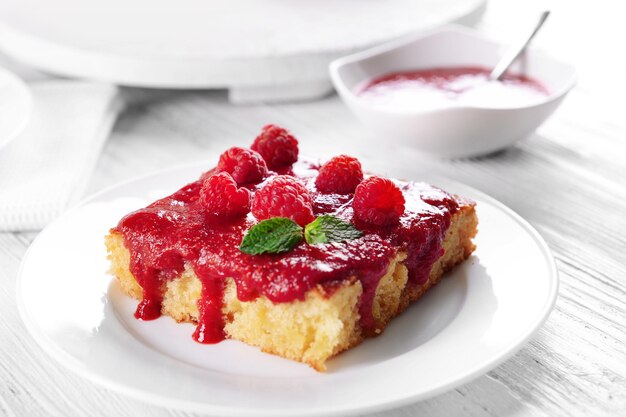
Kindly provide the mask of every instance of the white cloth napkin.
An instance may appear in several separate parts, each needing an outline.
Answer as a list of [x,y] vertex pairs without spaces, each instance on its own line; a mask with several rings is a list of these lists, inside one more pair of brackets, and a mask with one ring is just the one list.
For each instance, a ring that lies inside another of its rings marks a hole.
[[42,228],[80,198],[98,158],[103,145],[111,130],[121,105],[117,86],[66,80],[47,80],[29,83],[33,97],[33,112],[25,129],[16,139],[0,151],[0,231],[37,230]]

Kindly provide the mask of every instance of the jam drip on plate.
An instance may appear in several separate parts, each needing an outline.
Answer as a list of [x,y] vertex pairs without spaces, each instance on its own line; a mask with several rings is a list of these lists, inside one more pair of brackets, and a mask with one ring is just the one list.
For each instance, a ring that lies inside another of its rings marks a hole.
[[[443,191],[425,184],[396,181],[406,199],[406,210],[395,226],[373,226],[357,221],[352,210],[352,195],[322,194],[315,189],[315,179],[319,165],[300,160],[293,166],[293,175],[301,179],[312,195],[314,215],[331,214],[351,222],[365,234],[360,238],[346,242],[311,245],[302,242],[291,251],[280,254],[248,255],[238,249],[244,235],[258,221],[249,213],[247,217],[229,220],[217,219],[208,215],[198,200],[201,186],[201,180],[187,185],[175,193],[124,217],[113,230],[122,234],[130,254],[130,269],[143,290],[143,298],[134,314],[138,319],[151,320],[160,316],[162,298],[168,281],[175,279],[187,268],[192,268],[202,283],[202,295],[198,302],[199,322],[193,338],[202,343],[216,343],[224,338],[223,295],[230,278],[235,283],[238,298],[242,301],[251,301],[262,295],[275,303],[304,300],[307,292],[318,286],[327,297],[346,282],[360,281],[363,288],[360,304],[361,325],[365,331],[373,331],[376,325],[371,311],[378,283],[399,251],[406,252],[408,256],[404,263],[409,271],[409,285],[418,286],[426,281],[432,266],[443,254],[442,243],[452,215],[459,208],[454,198]],[[252,194],[270,180],[273,173],[263,183],[250,187]]]

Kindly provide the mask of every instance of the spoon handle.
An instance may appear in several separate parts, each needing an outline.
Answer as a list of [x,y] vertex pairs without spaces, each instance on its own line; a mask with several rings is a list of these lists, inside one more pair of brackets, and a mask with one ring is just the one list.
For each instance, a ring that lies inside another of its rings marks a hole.
[[489,75],[489,80],[494,81],[500,79],[505,72],[524,50],[541,28],[545,22],[551,11],[546,10],[541,15],[532,32],[519,44],[509,48],[497,64]]

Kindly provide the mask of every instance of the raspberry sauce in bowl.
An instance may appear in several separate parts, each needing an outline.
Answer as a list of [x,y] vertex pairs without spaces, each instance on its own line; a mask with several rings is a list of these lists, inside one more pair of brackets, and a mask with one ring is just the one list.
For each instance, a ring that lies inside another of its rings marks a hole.
[[531,47],[510,67],[510,75],[498,82],[487,82],[485,69],[492,68],[501,58],[503,45],[489,39],[477,31],[454,25],[449,25],[427,32],[412,34],[380,46],[335,60],[330,65],[330,73],[333,84],[344,103],[372,132],[363,139],[380,142],[382,137],[390,147],[396,142],[412,146],[421,152],[448,158],[469,157],[491,153],[504,148],[529,135],[553,113],[576,83],[576,71],[572,66],[558,61]]
[[394,111],[403,111],[426,110],[442,107],[470,106],[479,107],[513,107],[530,105],[543,101],[549,94],[547,88],[538,81],[524,75],[505,74],[501,80],[489,81],[490,70],[482,67],[464,67],[447,67],[423,69],[403,72],[394,72],[366,81],[354,89],[354,94],[371,105]]

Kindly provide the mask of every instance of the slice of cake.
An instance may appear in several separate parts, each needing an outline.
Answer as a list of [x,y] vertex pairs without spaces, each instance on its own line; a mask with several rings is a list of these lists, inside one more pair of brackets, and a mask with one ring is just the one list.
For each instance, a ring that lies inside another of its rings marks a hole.
[[475,248],[471,240],[476,233],[477,221],[473,202],[428,185],[363,174],[359,160],[342,154],[322,164],[298,157],[298,142],[286,129],[270,125],[265,127],[250,149],[233,147],[222,154],[216,167],[174,193],[124,217],[106,238],[112,274],[118,279],[124,292],[140,301],[134,316],[149,321],[165,314],[180,322],[194,322],[197,326],[193,336],[200,343],[215,343],[227,338],[239,340],[273,354],[306,363],[318,370],[325,370],[326,360],[372,336],[380,334],[389,322],[440,280],[444,273],[467,258]]

